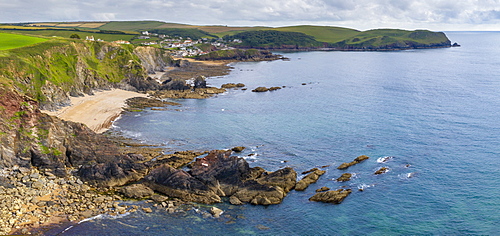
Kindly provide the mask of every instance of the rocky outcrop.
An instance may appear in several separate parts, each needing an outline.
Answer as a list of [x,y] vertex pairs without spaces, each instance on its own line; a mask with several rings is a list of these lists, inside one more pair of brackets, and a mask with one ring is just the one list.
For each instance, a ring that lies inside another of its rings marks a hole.
[[327,172],[325,171],[317,169],[307,175],[299,181],[297,183],[295,187],[295,190],[299,191],[303,191],[304,190],[311,184],[316,182],[319,178],[319,177],[325,173]]
[[377,170],[374,174],[377,175],[383,174],[389,171],[390,170],[386,167],[381,167],[381,168]]
[[352,176],[352,174],[350,173],[343,173],[340,177],[335,180],[339,182],[344,182],[349,181]]
[[321,192],[317,193],[308,200],[313,201],[338,204],[339,204],[352,192],[350,189],[337,189],[339,190],[334,190],[325,192]]
[[120,188],[119,191],[121,193],[125,196],[129,198],[132,198],[139,199],[152,196],[154,193],[154,191],[148,187],[142,184],[132,184],[134,185],[125,186]]
[[191,170],[187,172],[183,170],[179,170],[167,165],[163,165],[152,170],[150,174],[144,178],[145,184],[154,190],[166,194],[167,196],[180,198],[187,201],[191,201],[203,203],[215,203],[221,201],[220,197],[230,197],[230,202],[234,204],[241,204],[245,202],[262,205],[279,204],[290,190],[294,188],[296,183],[296,172],[290,168],[286,168],[270,173],[265,172],[262,168],[250,168],[247,162],[242,158],[230,155],[232,151],[212,151],[205,157],[196,159],[191,165]]
[[232,83],[225,83],[227,84],[222,84],[221,87],[222,88],[228,89],[233,88],[238,88],[245,87],[245,84],[241,83],[236,83],[238,84]]
[[352,161],[353,162],[347,163],[343,163],[338,167],[336,168],[341,170],[343,169],[346,169],[351,166],[355,165],[365,160],[369,159],[369,157],[365,155],[360,155],[362,156],[359,156]]

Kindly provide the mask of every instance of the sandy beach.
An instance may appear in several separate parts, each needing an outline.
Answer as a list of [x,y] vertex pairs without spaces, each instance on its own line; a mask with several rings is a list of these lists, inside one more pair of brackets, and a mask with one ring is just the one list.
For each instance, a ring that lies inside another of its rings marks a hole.
[[71,106],[65,107],[55,112],[43,111],[42,112],[58,117],[64,120],[78,122],[84,124],[97,133],[101,133],[107,130],[111,125],[112,121],[116,119],[121,113],[127,99],[134,97],[147,97],[147,94],[145,94],[117,89],[113,89],[115,90],[95,92],[95,95],[89,96],[87,95],[83,97],[71,97]]

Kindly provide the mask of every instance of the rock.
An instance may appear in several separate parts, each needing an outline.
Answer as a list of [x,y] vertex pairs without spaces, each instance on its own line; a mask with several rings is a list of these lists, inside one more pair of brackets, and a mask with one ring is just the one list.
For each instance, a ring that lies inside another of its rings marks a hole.
[[378,175],[385,173],[389,170],[387,167],[382,167],[373,174]]
[[238,146],[231,149],[231,150],[235,152],[241,152],[246,148],[242,146]]
[[340,204],[352,191],[349,189],[340,189],[336,190],[324,192],[321,192],[317,193],[308,200],[312,201],[323,202],[329,203]]
[[330,190],[331,189],[327,187],[323,187],[321,188],[316,190],[316,192],[322,192]]
[[264,185],[272,186],[276,186],[280,187],[287,193],[292,189],[294,188],[297,182],[296,180],[297,178],[297,173],[292,168],[288,167],[286,167],[286,168],[278,170],[269,174],[263,176],[257,179],[257,182]]
[[178,151],[180,152],[176,152],[173,154],[163,155],[162,157],[158,157],[156,161],[149,162],[147,165],[151,168],[155,168],[164,164],[168,164],[170,166],[174,168],[178,168],[186,165],[191,162],[197,157],[201,155],[206,154],[207,152],[185,151]]
[[134,184],[132,185],[123,187],[118,190],[127,197],[130,198],[140,199],[152,196],[155,192],[150,188],[142,184]]
[[295,190],[300,191],[302,191],[306,189],[310,184],[314,183],[318,180],[320,176],[324,174],[327,171],[318,170],[316,170],[306,176],[298,182],[297,183],[295,187]]
[[168,197],[162,195],[156,194],[155,194],[151,196],[151,199],[156,202],[164,202],[168,200]]
[[265,87],[258,87],[255,89],[251,91],[254,92],[265,92],[269,91],[269,89]]
[[348,173],[343,173],[340,177],[335,180],[339,182],[344,182],[349,181],[352,176],[352,174]]
[[307,174],[313,172],[320,169],[317,168],[313,168],[307,171],[302,172],[301,174]]
[[369,157],[365,155],[361,155],[354,159],[355,160],[349,163],[343,163],[338,167],[336,168],[339,169],[346,169],[351,166],[359,163],[365,160],[369,159]]
[[220,197],[215,193],[213,189],[208,186],[204,183],[187,172],[183,170],[175,169],[168,165],[161,165],[161,166],[151,171],[149,175],[144,178],[145,184],[154,190],[162,193],[168,196],[182,199],[186,201],[192,201],[201,203],[210,204],[221,202]]
[[215,207],[211,207],[210,209],[210,213],[216,218],[219,218],[220,216],[223,212],[221,209]]
[[234,195],[229,198],[229,202],[234,205],[240,205],[245,204],[235,196]]
[[283,88],[279,87],[272,87],[268,89],[270,90],[268,91],[273,91],[278,90]]
[[143,211],[146,213],[152,213],[153,212],[151,208],[144,207],[146,208],[142,208],[142,212]]

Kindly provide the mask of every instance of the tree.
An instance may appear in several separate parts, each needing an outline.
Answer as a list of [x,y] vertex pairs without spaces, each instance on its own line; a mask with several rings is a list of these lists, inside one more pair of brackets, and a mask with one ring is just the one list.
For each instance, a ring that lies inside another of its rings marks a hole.
[[70,38],[77,39],[81,39],[81,37],[79,35],[75,33],[75,34],[70,35]]

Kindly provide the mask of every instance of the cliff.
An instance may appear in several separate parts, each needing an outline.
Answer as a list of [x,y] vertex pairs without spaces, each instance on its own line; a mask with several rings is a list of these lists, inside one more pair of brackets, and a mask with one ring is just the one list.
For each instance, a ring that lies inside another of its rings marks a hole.
[[172,61],[168,54],[164,54],[157,49],[140,47],[135,48],[129,45],[119,45],[109,43],[77,40],[73,41],[61,40],[52,40],[47,42],[33,46],[20,48],[8,51],[0,55],[0,79],[11,81],[11,85],[18,91],[36,100],[42,109],[52,110],[69,104],[69,96],[81,96],[85,94],[92,94],[92,90],[101,89],[120,88],[128,90],[145,91],[156,85],[153,81],[146,80],[147,72],[160,71]]
[[43,171],[50,172],[58,176],[65,176],[74,170],[83,180],[108,186],[121,185],[137,179],[144,167],[135,163],[137,156],[121,154],[117,146],[102,135],[96,134],[83,124],[64,121],[40,112],[40,109],[52,109],[69,104],[69,96],[80,96],[84,94],[92,94],[93,90],[101,89],[120,88],[139,91],[144,91],[159,84],[155,81],[147,78],[147,73],[162,70],[173,61],[170,56],[162,53],[159,49],[139,47],[135,48],[129,45],[121,45],[99,42],[53,40],[39,45],[1,52],[0,61],[0,168],[10,168],[16,166],[31,168],[35,167]]

